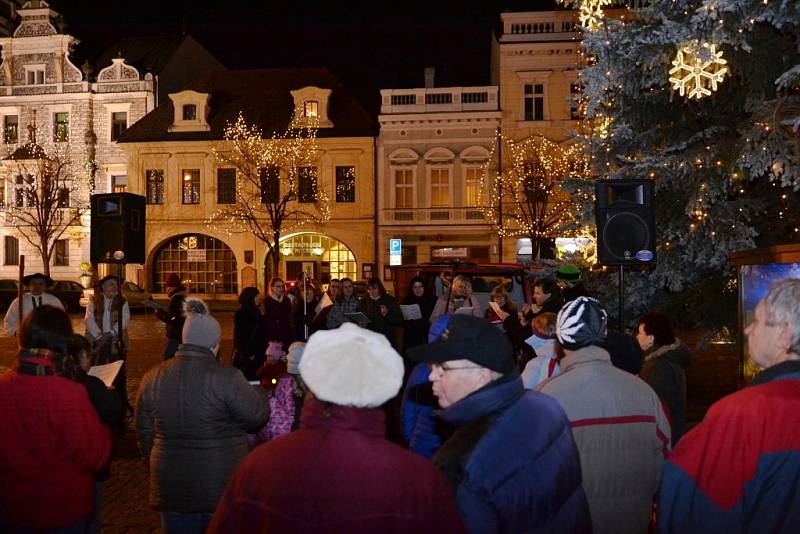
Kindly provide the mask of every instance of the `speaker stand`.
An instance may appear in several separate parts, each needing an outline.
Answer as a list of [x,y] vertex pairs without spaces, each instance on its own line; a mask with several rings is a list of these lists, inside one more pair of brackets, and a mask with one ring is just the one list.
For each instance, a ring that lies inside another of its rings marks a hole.
[[619,268],[618,281],[619,286],[618,293],[619,298],[618,319],[618,326],[620,334],[624,334],[624,284],[624,266],[620,264]]

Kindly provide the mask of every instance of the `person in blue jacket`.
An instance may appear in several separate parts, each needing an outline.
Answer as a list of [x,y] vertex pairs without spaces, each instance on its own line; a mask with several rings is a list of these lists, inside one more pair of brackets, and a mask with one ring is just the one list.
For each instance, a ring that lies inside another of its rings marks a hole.
[[774,284],[756,307],[753,322],[745,329],[749,350],[749,359],[763,371],[745,388],[725,397],[713,405],[702,422],[683,437],[664,466],[659,499],[658,531],[662,533],[800,533],[800,279],[789,279]]
[[507,336],[488,321],[465,314],[457,314],[450,317],[436,341],[410,349],[409,355],[412,359],[431,363],[430,379],[442,410],[433,413],[455,431],[433,457],[433,462],[454,490],[461,515],[468,530],[475,533],[514,532],[560,532],[579,533],[592,531],[589,510],[582,486],[580,461],[568,419],[557,401],[541,393],[525,390],[516,367],[513,348]]
[[[402,433],[411,451],[430,459],[442,444],[441,429],[432,414],[438,403],[432,391],[432,385],[429,379],[430,369],[426,362],[420,362],[412,369],[403,395],[402,412]],[[428,342],[434,342],[442,332],[453,315],[449,314],[440,317],[431,325],[428,334]]]

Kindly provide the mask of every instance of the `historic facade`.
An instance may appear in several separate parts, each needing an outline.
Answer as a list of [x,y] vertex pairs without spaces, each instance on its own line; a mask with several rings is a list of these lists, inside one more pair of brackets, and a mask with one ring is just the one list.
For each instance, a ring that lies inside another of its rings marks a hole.
[[[73,163],[70,180],[73,193],[68,196],[71,205],[87,205],[88,195],[79,196],[78,191],[88,192],[88,184],[93,183],[95,192],[105,192],[124,185],[126,180],[125,156],[117,145],[117,139],[126,128],[154,107],[152,76],[141,73],[118,57],[98,72],[96,81],[89,81],[89,68],[82,70],[72,63],[70,55],[77,40],[73,37],[58,32],[56,22],[58,15],[44,1],[28,2],[17,12],[21,21],[11,37],[1,38],[2,60],[0,67],[0,152],[8,156],[29,140],[29,127],[36,127],[37,142],[49,152],[57,151]],[[0,252],[0,277],[16,278],[20,254],[26,255],[26,271],[42,270],[41,257],[24,237],[32,230],[16,228],[12,225],[13,210],[26,209],[25,202],[18,193],[19,166],[7,157],[0,168],[0,210],[5,212],[0,219],[0,238],[3,242]],[[51,263],[51,275],[55,278],[76,280],[80,273],[79,264],[89,260],[89,218],[87,213],[81,225],[70,227],[56,243]]]
[[389,239],[398,238],[402,239],[402,262],[406,264],[433,261],[466,261],[483,262],[496,261],[498,256],[497,239],[477,207],[481,193],[483,167],[489,158],[501,117],[497,87],[434,87],[432,68],[426,74],[426,88],[381,90],[380,134],[378,140],[378,199],[379,253],[381,273],[386,280],[390,276]]
[[[167,275],[175,271],[194,293],[234,299],[243,286],[265,287],[267,245],[248,231],[242,231],[233,218],[229,224],[209,223],[214,214],[236,202],[236,187],[242,187],[242,177],[215,156],[213,148],[224,148],[224,129],[241,114],[247,122],[259,126],[266,135],[284,130],[297,110],[319,121],[316,159],[300,173],[300,201],[311,201],[323,190],[329,199],[330,219],[322,224],[310,224],[280,238],[280,274],[292,280],[301,269],[324,283],[331,277],[360,279],[374,272],[376,248],[375,205],[375,125],[370,116],[327,69],[266,69],[235,71],[209,77],[175,93],[125,133],[120,143],[128,155],[129,192],[147,196],[147,261],[145,267],[148,288],[159,294]],[[314,177],[305,191],[302,180]]]

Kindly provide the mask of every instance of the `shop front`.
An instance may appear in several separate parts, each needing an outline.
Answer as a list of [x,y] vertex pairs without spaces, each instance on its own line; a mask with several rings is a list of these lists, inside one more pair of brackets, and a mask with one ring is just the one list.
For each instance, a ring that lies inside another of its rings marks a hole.
[[291,235],[281,240],[279,248],[281,259],[281,272],[285,273],[288,280],[296,280],[300,271],[323,284],[327,284],[333,278],[340,279],[346,277],[357,280],[357,267],[354,254],[350,248],[339,240],[322,234],[309,232]]

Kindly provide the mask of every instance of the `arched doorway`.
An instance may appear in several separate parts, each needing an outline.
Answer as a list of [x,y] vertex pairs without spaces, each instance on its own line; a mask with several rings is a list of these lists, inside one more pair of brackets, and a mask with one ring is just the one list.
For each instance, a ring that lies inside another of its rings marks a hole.
[[171,239],[162,245],[154,255],[152,273],[152,286],[156,292],[164,293],[164,281],[170,273],[178,273],[182,281],[192,293],[211,294],[238,294],[237,263],[233,251],[221,240],[202,234],[185,234]]
[[351,250],[343,243],[331,237],[316,233],[300,233],[282,239],[279,248],[281,256],[281,271],[285,273],[288,280],[294,280],[301,271],[323,283],[328,283],[330,279],[348,277],[355,280],[357,271],[355,258]]

